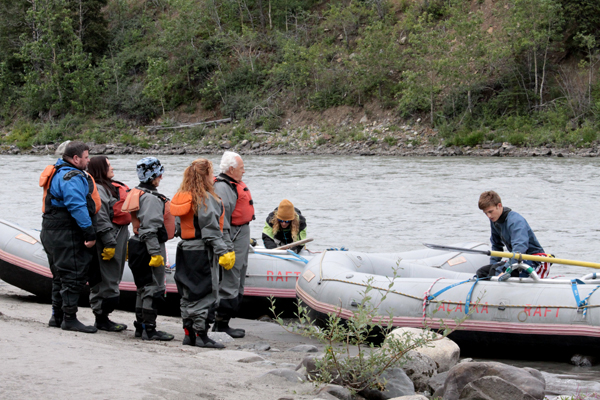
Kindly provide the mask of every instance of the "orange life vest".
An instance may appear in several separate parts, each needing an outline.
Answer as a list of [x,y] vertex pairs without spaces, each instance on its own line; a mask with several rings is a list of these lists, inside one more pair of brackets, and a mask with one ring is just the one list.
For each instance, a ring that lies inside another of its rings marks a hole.
[[161,238],[162,234],[158,233],[159,238],[159,242],[165,242],[173,238],[175,233],[175,219],[170,210],[170,203],[171,203],[167,197],[161,194],[147,190],[140,189],[136,187],[129,191],[122,207],[122,212],[130,212],[132,219],[132,225],[134,234],[138,235],[139,233],[140,221],[136,214],[140,207],[139,202],[140,197],[144,194],[147,193],[154,195],[162,200],[164,204],[163,221],[163,227],[167,238]]
[[[173,198],[171,205],[171,211],[173,215],[179,217],[180,219],[181,239],[202,239],[201,228],[199,225],[196,214],[192,208],[192,197],[190,192],[177,192]],[[222,233],[223,230],[225,212],[223,204],[221,200],[220,201],[222,210],[219,219],[219,226]]]
[[237,198],[236,204],[231,217],[231,225],[238,226],[244,225],[255,219],[255,217],[252,196],[247,186],[243,181],[237,182],[232,179],[226,179],[220,176],[215,178],[215,182],[219,181],[227,183],[236,192]]
[[132,217],[129,212],[124,212],[122,209],[129,190],[130,190],[128,186],[120,182],[116,181],[111,181],[112,185],[116,187],[118,195],[117,202],[113,206],[113,213],[112,222],[116,224],[121,226],[125,226],[131,223]]
[[[43,188],[43,197],[42,212],[44,213],[49,212],[52,207],[51,200],[54,196],[50,192],[51,183],[55,174],[62,166],[57,167],[54,165],[48,165],[43,171],[39,179],[39,186]],[[101,207],[101,201],[95,181],[91,175],[84,171],[77,169],[76,173],[81,174],[85,177],[88,183],[88,194],[86,198],[88,209],[90,216],[97,214]]]

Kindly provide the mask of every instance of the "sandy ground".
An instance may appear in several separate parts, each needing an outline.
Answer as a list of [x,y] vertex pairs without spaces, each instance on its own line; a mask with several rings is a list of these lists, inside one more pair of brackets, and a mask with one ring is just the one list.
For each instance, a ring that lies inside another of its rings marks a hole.
[[[0,280],[0,398],[5,399],[185,399],[192,398],[216,400],[223,399],[261,400],[266,399],[314,399],[315,388],[311,383],[290,382],[274,375],[262,376],[267,372],[276,368],[292,368],[307,354],[285,351],[299,344],[313,344],[322,349],[318,342],[285,331],[274,323],[237,319],[232,321],[232,326],[246,329],[247,335],[242,339],[232,339],[225,350],[210,350],[181,345],[184,335],[179,318],[158,316],[159,329],[175,334],[175,339],[170,342],[148,342],[134,337],[132,322],[134,318],[131,312],[116,311],[110,316],[114,321],[126,323],[130,326],[126,331],[118,333],[99,332],[94,334],[70,332],[47,326],[51,305],[36,302],[35,297]],[[258,342],[268,342],[272,350],[257,353],[239,347]],[[92,324],[94,320],[90,308],[81,308],[77,316],[85,323]],[[267,361],[246,364],[238,360],[258,355]]]

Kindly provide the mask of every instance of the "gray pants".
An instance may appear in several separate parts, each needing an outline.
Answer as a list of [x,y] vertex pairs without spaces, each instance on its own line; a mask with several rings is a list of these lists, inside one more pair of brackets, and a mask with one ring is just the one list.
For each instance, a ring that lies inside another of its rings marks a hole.
[[119,231],[116,239],[117,243],[114,257],[110,260],[102,260],[103,245],[97,242],[96,248],[98,256],[101,279],[102,281],[90,288],[90,305],[94,313],[99,314],[103,313],[108,314],[112,312],[118,303],[120,293],[119,288],[123,273],[127,254],[127,244],[129,237],[129,232],[127,226],[123,226]]
[[225,318],[234,316],[237,311],[240,302],[244,292],[245,277],[248,265],[248,257],[250,241],[250,228],[248,224],[241,226],[231,226],[231,238],[236,237],[233,242],[235,255],[236,257],[234,267],[229,270],[223,270],[223,276],[220,285],[219,292],[220,302],[217,310],[217,314]]

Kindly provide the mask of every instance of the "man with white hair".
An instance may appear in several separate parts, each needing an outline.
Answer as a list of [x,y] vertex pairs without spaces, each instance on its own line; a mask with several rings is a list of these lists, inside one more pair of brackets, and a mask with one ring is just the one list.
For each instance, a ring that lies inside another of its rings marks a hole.
[[235,263],[233,268],[229,270],[223,270],[223,277],[220,284],[219,293],[220,302],[216,309],[213,331],[226,333],[234,338],[243,338],[246,332],[242,329],[234,329],[228,326],[230,319],[236,315],[243,295],[246,271],[247,270],[250,239],[250,230],[249,223],[255,219],[253,201],[249,190],[242,180],[242,176],[245,172],[243,159],[236,153],[227,150],[222,157],[220,165],[221,173],[215,179],[214,190],[221,198],[225,208],[225,219],[223,227],[223,236],[226,242],[235,253]]

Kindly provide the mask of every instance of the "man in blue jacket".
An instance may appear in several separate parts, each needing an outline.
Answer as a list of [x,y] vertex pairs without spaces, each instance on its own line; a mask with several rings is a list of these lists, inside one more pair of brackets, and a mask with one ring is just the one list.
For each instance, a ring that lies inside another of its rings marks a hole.
[[93,333],[97,331],[96,327],[83,325],[76,317],[79,296],[87,281],[89,268],[94,259],[94,248],[96,240],[95,223],[95,215],[101,202],[94,181],[85,171],[89,162],[89,147],[81,142],[70,142],[66,147],[62,157],[56,164],[45,169],[40,179],[40,184],[44,189],[43,218],[40,238],[46,252],[53,277],[52,284],[52,304],[53,314],[48,326],[87,333]]
[[[504,251],[504,245],[511,252],[525,254],[543,254],[544,250],[524,217],[507,207],[503,207],[500,196],[494,191],[486,191],[480,195],[478,206],[490,220],[491,232],[491,243],[493,251]],[[491,257],[490,261],[496,275],[500,275],[499,280],[507,279],[511,275],[513,259],[505,263],[500,263],[501,257]],[[539,262],[524,260],[522,261],[529,265],[535,270],[541,266]],[[514,271],[513,276],[527,277],[530,274],[523,270],[519,272]],[[493,276],[494,271],[490,271]]]

